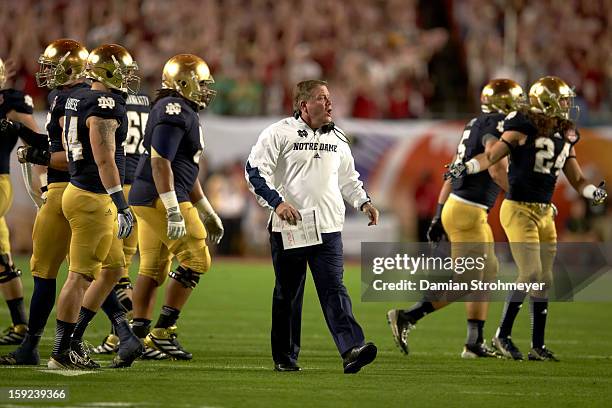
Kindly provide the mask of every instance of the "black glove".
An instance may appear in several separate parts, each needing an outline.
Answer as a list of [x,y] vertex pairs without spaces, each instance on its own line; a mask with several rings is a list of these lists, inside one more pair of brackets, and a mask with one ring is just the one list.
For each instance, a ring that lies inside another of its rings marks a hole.
[[438,204],[436,214],[432,220],[429,228],[427,232],[427,238],[430,243],[438,244],[443,238],[446,238],[446,234],[441,220],[441,213],[443,208],[443,204]]
[[17,155],[20,163],[25,163],[27,162],[44,166],[48,166],[50,161],[51,155],[48,149],[47,150],[31,146],[20,146],[17,150]]

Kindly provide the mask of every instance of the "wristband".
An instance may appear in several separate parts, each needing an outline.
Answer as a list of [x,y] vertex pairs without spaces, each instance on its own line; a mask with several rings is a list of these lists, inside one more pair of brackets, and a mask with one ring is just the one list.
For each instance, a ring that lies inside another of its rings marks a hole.
[[592,199],[594,198],[594,194],[597,189],[596,185],[590,184],[583,188],[582,193],[583,197],[587,198],[588,199]]
[[471,174],[478,173],[480,170],[480,165],[477,159],[472,159],[465,163],[466,169],[467,174]]
[[122,210],[128,207],[127,203],[124,196],[122,187],[121,185],[117,185],[110,188],[106,189],[107,193],[109,194],[111,198],[118,210]]
[[174,208],[178,209],[179,207],[178,199],[174,190],[170,190],[170,191],[164,193],[160,193],[159,196],[164,206],[167,211]]
[[200,213],[207,215],[210,215],[215,213],[215,212],[207,198],[204,195],[204,197],[195,203],[194,205]]

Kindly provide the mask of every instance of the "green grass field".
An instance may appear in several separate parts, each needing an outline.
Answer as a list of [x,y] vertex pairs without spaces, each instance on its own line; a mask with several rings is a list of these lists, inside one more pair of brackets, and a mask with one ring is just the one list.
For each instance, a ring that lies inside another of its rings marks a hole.
[[[300,362],[304,371],[297,373],[278,373],[273,371],[269,343],[270,314],[273,272],[269,263],[217,260],[211,271],[200,283],[179,320],[179,333],[182,344],[195,355],[192,362],[165,361],[159,362],[137,361],[132,368],[121,370],[102,369],[90,374],[67,376],[42,371],[47,367],[0,367],[1,387],[66,387],[69,391],[69,400],[62,403],[0,401],[0,406],[147,407],[319,407],[391,407],[422,406],[452,407],[501,406],[609,406],[612,395],[612,327],[609,316],[610,303],[555,303],[551,305],[546,344],[562,359],[561,363],[519,362],[500,360],[463,360],[459,357],[465,334],[464,305],[456,304],[425,318],[410,335],[411,355],[405,358],[395,347],[385,317],[386,309],[402,305],[360,302],[359,267],[347,267],[345,280],[353,300],[355,315],[364,328],[367,338],[377,344],[379,351],[377,360],[356,375],[343,375],[340,359],[325,325],[310,277],[305,298]],[[529,346],[529,317],[526,308],[519,315],[513,337],[525,354]],[[109,330],[106,319],[101,312],[85,336],[96,345]],[[55,321],[51,319],[42,342],[41,356],[46,364],[55,328]],[[488,338],[492,335],[499,318],[502,304],[496,303],[491,306],[489,323],[485,329]],[[4,306],[0,311],[0,323],[5,327],[10,319]],[[24,277],[28,302],[31,292],[32,278]],[[26,271],[27,261],[22,258],[16,262]],[[99,359],[103,366],[111,360],[109,356]],[[9,352],[13,347],[2,346],[0,352]]]

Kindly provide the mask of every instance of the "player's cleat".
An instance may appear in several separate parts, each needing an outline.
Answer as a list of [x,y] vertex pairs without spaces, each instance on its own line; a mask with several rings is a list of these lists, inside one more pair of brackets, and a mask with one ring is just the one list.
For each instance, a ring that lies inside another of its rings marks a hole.
[[112,368],[126,368],[131,366],[134,360],[138,359],[142,355],[144,351],[144,347],[141,341],[137,337],[133,336],[130,340],[123,342],[118,349],[117,354],[113,359],[109,367]]
[[1,357],[0,358],[0,365],[38,365],[40,362],[40,358],[39,353],[37,347],[32,350],[27,350],[19,346],[15,351]]
[[181,346],[177,339],[176,326],[173,326],[169,328],[155,328],[146,336],[144,343],[146,347],[154,348],[168,355],[172,358],[182,360],[191,360],[193,356]]
[[294,362],[291,362],[287,363],[275,363],[274,366],[274,370],[278,372],[292,372],[301,371],[301,367],[295,363]]
[[89,343],[82,341],[76,341],[72,340],[70,345],[70,349],[79,357],[78,364],[83,365],[90,369],[96,369],[101,367],[98,363],[91,359],[89,353],[92,348]]
[[142,360],[163,360],[168,359],[171,357],[169,355],[154,348],[149,347],[145,347],[142,356],[139,358]]
[[532,348],[528,354],[528,359],[531,361],[551,361],[558,362],[559,359],[555,357],[553,352],[548,349],[544,346],[542,347]]
[[116,353],[119,347],[119,337],[111,333],[105,337],[100,345],[92,349],[92,353],[97,354],[109,354]]
[[367,343],[360,347],[355,347],[349,351],[344,355],[343,361],[344,373],[347,374],[353,374],[359,372],[361,368],[375,360],[377,354],[377,350],[376,346],[372,343]]
[[12,325],[5,330],[0,338],[0,345],[20,345],[24,338],[28,329],[27,325],[23,324],[16,325]]
[[407,355],[409,354],[409,349],[407,339],[408,335],[413,328],[414,330],[415,324],[401,317],[399,309],[392,309],[387,312],[387,321],[390,326],[394,340],[401,352]]
[[491,349],[484,343],[478,343],[474,344],[465,344],[465,345],[461,354],[461,358],[467,359],[482,358],[497,358],[501,357],[496,351]]
[[72,350],[66,350],[59,354],[52,354],[50,359],[47,364],[48,369],[66,369],[79,370],[96,369],[100,366],[91,359],[86,359],[80,356],[76,351]]
[[503,357],[515,360],[523,360],[523,355],[519,350],[514,344],[511,337],[499,337],[495,336],[497,337],[493,337],[491,342],[493,346]]

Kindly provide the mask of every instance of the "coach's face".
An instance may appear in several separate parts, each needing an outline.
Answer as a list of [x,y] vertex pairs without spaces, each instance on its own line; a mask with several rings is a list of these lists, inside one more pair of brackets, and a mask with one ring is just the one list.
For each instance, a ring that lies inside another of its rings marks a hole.
[[305,109],[308,116],[310,126],[314,129],[320,128],[323,125],[332,121],[332,104],[327,86],[321,85],[312,90],[310,99],[305,102]]

